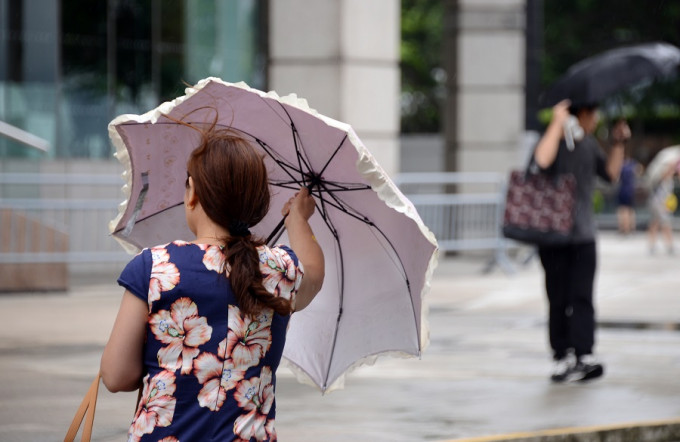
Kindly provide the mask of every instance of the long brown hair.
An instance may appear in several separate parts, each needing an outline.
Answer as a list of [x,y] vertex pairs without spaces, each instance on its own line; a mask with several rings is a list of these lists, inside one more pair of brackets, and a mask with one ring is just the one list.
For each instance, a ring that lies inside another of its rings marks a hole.
[[202,137],[200,145],[192,152],[187,164],[188,174],[192,177],[197,198],[208,217],[222,227],[230,231],[230,236],[221,239],[226,245],[225,255],[230,271],[228,276],[240,310],[247,315],[255,315],[264,308],[271,308],[279,314],[286,315],[292,313],[292,305],[287,299],[274,296],[263,287],[257,247],[264,244],[262,240],[252,235],[247,229],[255,225],[262,220],[269,210],[270,196],[267,172],[263,157],[249,142],[230,129],[217,128],[214,123],[206,130],[201,131]]

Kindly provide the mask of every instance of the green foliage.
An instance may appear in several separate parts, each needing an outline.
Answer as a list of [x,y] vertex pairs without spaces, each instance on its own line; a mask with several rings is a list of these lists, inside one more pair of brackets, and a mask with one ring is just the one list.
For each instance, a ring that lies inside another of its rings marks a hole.
[[[544,0],[544,54],[542,66],[542,87],[546,89],[573,64],[585,58],[615,47],[654,41],[664,41],[680,47],[680,2],[672,0],[578,0],[574,1]],[[680,134],[680,79],[676,78],[621,94],[605,107],[606,115],[612,118],[622,115],[637,122],[636,126],[648,133],[670,133]],[[545,122],[546,113],[541,113],[538,120]]]
[[544,54],[542,76],[544,86],[551,84],[571,65],[584,58],[618,46],[653,41],[663,41],[680,46],[680,2],[672,0],[580,0],[574,1],[552,0],[544,0]]
[[603,212],[605,207],[605,199],[603,194],[601,190],[595,188],[592,195],[592,205],[594,213],[598,214]]
[[444,97],[443,88],[443,71],[441,67],[441,47],[443,31],[443,0],[402,0],[401,30],[402,34],[401,47],[401,81],[402,85],[401,108],[401,132],[438,132],[440,128],[440,111]]
[[[680,47],[680,0],[543,0],[544,16],[543,53],[541,79],[542,88],[546,89],[573,64],[585,58],[618,46],[653,41],[665,41]],[[442,55],[444,0],[402,0],[402,17],[401,67],[402,83],[401,118],[402,132],[439,132],[441,125],[441,110],[445,97]],[[676,79],[619,96],[617,103],[606,111],[607,115],[613,117],[622,112],[629,118],[638,120],[645,131],[653,132],[673,130],[680,131],[680,80]],[[539,115],[539,121],[548,124],[550,113],[543,110]]]

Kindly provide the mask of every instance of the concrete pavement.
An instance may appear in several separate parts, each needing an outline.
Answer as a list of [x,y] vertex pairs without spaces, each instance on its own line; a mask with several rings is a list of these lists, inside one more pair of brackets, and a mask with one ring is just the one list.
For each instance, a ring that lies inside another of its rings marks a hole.
[[[488,255],[476,254],[442,258],[429,293],[431,343],[421,359],[380,359],[373,367],[361,367],[348,376],[345,389],[322,396],[313,388],[298,384],[286,368],[279,369],[277,430],[281,441],[437,441],[494,436],[483,440],[672,440],[658,432],[635,439],[597,437],[601,434],[614,434],[612,429],[641,428],[645,422],[662,421],[665,429],[680,419],[680,296],[678,292],[680,256],[649,255],[643,234],[622,238],[611,232],[602,232],[599,244],[599,266],[596,293],[599,322],[597,352],[606,364],[605,378],[586,384],[553,385],[547,380],[550,369],[541,268],[535,258],[511,276],[498,270],[482,275]],[[0,441],[60,441],[98,366],[98,361],[116,313],[121,291],[115,284],[115,267],[110,274],[91,278],[76,277],[71,291],[57,294],[4,294],[0,296],[2,330],[0,345]],[[132,416],[136,393],[111,394],[101,387],[93,440],[104,441],[124,440],[126,429]],[[590,427],[588,439],[574,439],[575,427]]]

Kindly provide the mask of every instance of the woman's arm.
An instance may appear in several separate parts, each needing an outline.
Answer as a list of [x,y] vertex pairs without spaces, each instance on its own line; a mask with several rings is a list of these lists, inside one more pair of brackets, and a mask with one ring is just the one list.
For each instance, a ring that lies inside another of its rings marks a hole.
[[325,265],[323,253],[315,238],[308,220],[314,212],[315,204],[307,189],[303,188],[290,200],[286,204],[283,209],[283,213],[286,217],[285,224],[291,247],[304,267],[305,273],[297,293],[295,303],[295,310],[299,311],[305,308],[314,298],[322,286],[325,274]]
[[140,385],[143,372],[143,350],[148,314],[148,305],[142,300],[126,290],[123,296],[118,314],[115,321],[109,340],[102,355],[100,367],[102,380],[107,389],[112,392],[136,390]]
[[615,124],[611,131],[611,150],[607,157],[606,169],[612,183],[618,182],[621,170],[624,160],[624,153],[625,143],[631,136],[631,131],[626,121],[622,120]]
[[565,123],[569,117],[569,109],[570,102],[566,99],[553,106],[553,112],[551,121],[542,137],[539,141],[534,153],[534,158],[537,165],[542,169],[546,169],[552,165],[556,159],[560,141],[563,135]]

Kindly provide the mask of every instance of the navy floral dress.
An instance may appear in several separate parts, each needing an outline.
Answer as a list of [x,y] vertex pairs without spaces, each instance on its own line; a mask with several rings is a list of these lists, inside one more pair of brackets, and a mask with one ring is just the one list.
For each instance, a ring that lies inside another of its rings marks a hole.
[[[282,355],[289,316],[282,316],[267,308],[255,317],[244,316],[238,307],[228,279],[221,273],[225,266],[225,259],[221,249],[215,246],[176,241],[169,244],[142,250],[124,269],[118,281],[120,285],[149,304],[149,312],[144,357],[145,373],[142,396],[128,435],[129,441],[273,441],[277,439],[274,427],[275,411],[275,373]],[[292,250],[284,246],[270,247],[263,246],[258,249],[264,286],[270,292],[293,302],[303,274],[302,267]]]

